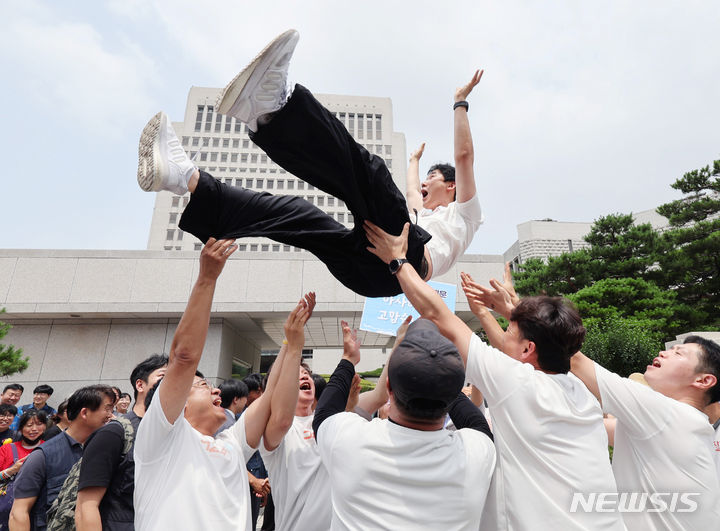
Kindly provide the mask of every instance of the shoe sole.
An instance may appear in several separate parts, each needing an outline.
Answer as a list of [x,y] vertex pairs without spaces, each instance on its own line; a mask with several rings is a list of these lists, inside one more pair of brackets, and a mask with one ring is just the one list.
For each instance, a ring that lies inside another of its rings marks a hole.
[[160,147],[162,131],[167,127],[167,115],[161,111],[152,117],[146,125],[143,130],[140,138],[138,152],[138,165],[137,180],[141,189],[148,192],[155,191],[159,191],[162,180],[162,174],[168,173],[161,155]]
[[223,89],[216,102],[216,112],[226,115],[235,116],[237,113],[236,103],[246,88],[252,93],[262,78],[262,74],[253,78],[253,75],[258,72],[264,72],[270,63],[270,59],[274,57],[274,52],[283,46],[292,43],[291,48],[285,53],[292,53],[299,39],[299,34],[296,30],[292,29],[281,34],[274,39]]

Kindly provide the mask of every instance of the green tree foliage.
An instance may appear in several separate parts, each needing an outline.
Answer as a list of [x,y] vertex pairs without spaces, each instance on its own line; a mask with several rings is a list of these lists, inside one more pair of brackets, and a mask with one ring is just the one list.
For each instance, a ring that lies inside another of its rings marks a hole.
[[720,322],[720,160],[715,160],[713,165],[689,172],[670,186],[686,195],[682,198],[660,206],[656,211],[670,220],[671,229],[664,233],[663,237],[667,244],[667,250],[658,260],[663,273],[660,284],[677,292],[679,300],[693,307],[699,314],[695,327],[719,328]]
[[580,250],[570,253],[565,253],[557,257],[549,257],[547,263],[540,259],[535,258],[529,259],[522,265],[522,270],[514,275],[515,287],[520,296],[541,295],[557,296],[572,293],[592,283],[593,279],[591,274],[590,263],[591,258],[588,250]]
[[597,322],[618,319],[632,318],[635,323],[643,323],[649,334],[659,342],[671,338],[684,331],[688,325],[686,318],[692,311],[678,302],[675,292],[662,289],[653,283],[639,278],[607,278],[596,282],[592,285],[567,296],[576,305],[587,327],[588,319],[593,319]]
[[624,318],[614,316],[603,319],[591,318],[584,321],[587,331],[586,338],[582,348],[582,352],[609,370],[623,376],[627,376],[634,372],[644,372],[646,367],[662,348],[663,344],[654,337],[647,327],[647,321],[633,318]]
[[[0,344],[0,376],[8,376],[26,370],[29,365],[29,357],[22,357],[22,348],[16,348],[12,345],[6,345]],[[7,334],[12,325],[0,321],[0,340]],[[3,308],[0,313],[4,313],[5,309]]]

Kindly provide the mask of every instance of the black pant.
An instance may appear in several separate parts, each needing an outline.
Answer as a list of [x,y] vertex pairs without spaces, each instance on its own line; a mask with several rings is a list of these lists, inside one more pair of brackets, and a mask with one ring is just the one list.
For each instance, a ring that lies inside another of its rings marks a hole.
[[[201,171],[199,183],[180,220],[180,228],[195,235],[205,243],[210,236],[218,238],[233,238],[260,236],[308,250],[320,259],[340,282],[358,294],[371,297],[396,295],[402,291],[396,278],[390,274],[387,265],[365,249],[369,245],[361,225],[366,218],[392,234],[399,235],[405,222],[410,221],[405,199],[394,183],[384,161],[357,144],[341,123],[315,99],[306,88],[297,84],[291,98],[269,123],[251,136],[252,140],[269,155],[272,160],[297,177],[345,202],[354,217],[355,227],[349,230],[327,214],[301,198],[294,196],[280,196],[225,185]],[[424,253],[424,245],[431,236],[420,227],[412,225],[409,236],[407,257],[418,272]]]

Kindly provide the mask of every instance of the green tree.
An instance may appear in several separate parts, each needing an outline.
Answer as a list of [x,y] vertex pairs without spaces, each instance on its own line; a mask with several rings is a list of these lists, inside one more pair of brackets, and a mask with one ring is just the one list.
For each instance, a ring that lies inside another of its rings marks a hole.
[[[29,365],[29,357],[22,357],[22,348],[16,348],[12,345],[6,345],[0,344],[0,376],[8,376],[26,370]],[[4,338],[11,328],[10,324],[0,321],[0,339]],[[4,313],[5,309],[3,308],[0,313]]]
[[648,330],[646,321],[632,318],[623,318],[615,316],[603,319],[591,318],[584,321],[587,331],[586,338],[582,348],[582,352],[609,370],[626,377],[633,372],[644,372],[646,367],[662,348],[663,344],[654,337],[652,333]]
[[637,278],[607,278],[596,282],[591,286],[584,288],[573,294],[568,295],[569,300],[573,300],[585,323],[589,318],[598,322],[610,319],[633,318],[636,325],[642,323],[649,334],[659,342],[672,339],[678,334],[686,330],[688,325],[688,316],[692,314],[692,310],[677,301],[676,293],[660,288],[652,282]]
[[715,160],[713,165],[688,172],[670,186],[686,195],[682,198],[659,206],[656,212],[668,218],[671,228],[662,234],[668,249],[658,260],[663,274],[660,281],[662,286],[675,290],[680,301],[694,308],[697,312],[697,320],[692,323],[693,327],[717,329],[720,325],[720,244],[720,160]]
[[592,282],[590,263],[591,258],[587,250],[581,250],[569,253],[564,253],[556,257],[549,257],[547,263],[540,259],[535,258],[527,260],[522,266],[522,270],[516,273],[514,277],[516,291],[522,296],[539,295],[557,296],[572,293],[586,286]]

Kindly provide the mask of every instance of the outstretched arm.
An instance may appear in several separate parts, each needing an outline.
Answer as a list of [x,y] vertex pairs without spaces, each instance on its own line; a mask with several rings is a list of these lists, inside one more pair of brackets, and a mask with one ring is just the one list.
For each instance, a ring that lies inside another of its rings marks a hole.
[[590,392],[602,403],[601,397],[597,380],[595,368],[595,362],[580,352],[578,352],[570,358],[571,363],[571,367],[570,371],[583,382]]
[[[445,304],[435,290],[422,280],[413,267],[405,263],[400,269],[396,276],[406,296],[413,306],[423,317],[432,321],[437,325],[441,333],[455,344],[466,364],[470,340],[473,333]],[[406,223],[400,236],[393,236],[387,233],[371,222],[365,221],[364,227],[366,235],[373,247],[368,247],[368,251],[379,257],[383,262],[389,263],[392,259],[406,257],[409,223]]]
[[200,361],[208,330],[211,306],[217,280],[228,258],[237,248],[233,240],[217,240],[210,238],[201,252],[199,274],[191,293],[187,306],[174,335],[170,351],[167,370],[162,382],[159,399],[164,413],[168,421],[174,424],[183,410],[198,366]]
[[479,320],[488,337],[490,345],[500,350],[503,350],[505,332],[484,304],[479,285],[474,282],[471,276],[463,272],[461,275],[462,288],[467,298],[471,311]]
[[[299,390],[298,383],[302,349],[304,345],[304,326],[311,316],[315,305],[315,294],[311,292],[301,299],[296,307],[289,316],[285,324],[285,331],[287,343],[285,358],[279,370],[279,374],[275,389],[270,393],[263,394],[271,394],[270,415],[263,437],[265,448],[270,451],[274,450],[280,443],[292,424],[297,403]],[[276,368],[274,366],[270,374],[275,373]]]
[[[454,156],[456,171],[456,199],[458,203],[467,202],[475,196],[476,190],[473,167],[474,159],[474,151],[467,110],[460,106],[454,109]],[[454,102],[464,101],[479,82],[483,74],[483,70],[477,70],[469,82],[456,90]]]
[[424,141],[417,150],[411,153],[408,166],[406,180],[407,191],[406,198],[408,209],[411,213],[415,210],[421,211],[423,207],[419,173],[419,162],[425,147]]
[[507,319],[509,319],[514,308],[520,301],[514,289],[509,263],[506,263],[502,283],[495,279],[489,279],[492,289],[481,285],[474,281],[471,276],[465,273],[461,273],[461,280],[463,289],[469,301],[471,297],[480,304],[490,309],[495,311]]

